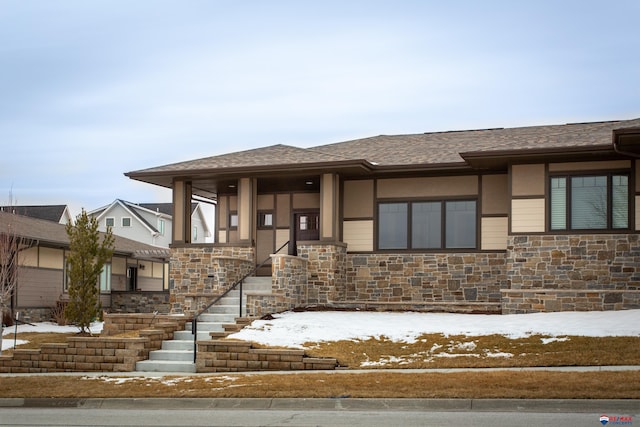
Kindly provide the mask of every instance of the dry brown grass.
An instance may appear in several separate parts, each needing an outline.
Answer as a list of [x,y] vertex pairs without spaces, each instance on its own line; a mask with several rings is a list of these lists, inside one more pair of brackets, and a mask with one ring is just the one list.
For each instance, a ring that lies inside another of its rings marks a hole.
[[437,368],[482,367],[565,366],[640,365],[640,337],[566,337],[546,343],[542,340],[550,338],[538,335],[517,339],[512,339],[499,335],[492,335],[476,337],[458,336],[445,336],[441,334],[428,334],[420,337],[413,343],[394,342],[385,338],[377,339],[315,343],[306,343],[308,355],[320,357],[336,357],[340,365],[351,369],[368,368]]
[[236,375],[151,378],[78,377],[72,376],[39,376],[3,377],[0,397],[51,398],[107,398],[178,397],[209,398],[337,398],[341,397],[364,398],[470,398],[589,399],[640,399],[640,371],[571,373],[563,372],[473,372],[444,374],[440,373],[392,373],[380,371],[374,371],[367,373],[303,373],[279,375]]
[[[143,397],[217,397],[222,398],[289,397],[312,398],[325,397],[384,398],[534,398],[640,399],[640,371],[616,372],[499,372],[433,373],[394,373],[373,369],[366,373],[306,373],[286,374],[186,376],[160,379],[152,378],[49,376],[4,376],[1,382],[0,397],[66,398]],[[323,343],[309,343],[308,355],[337,357],[341,365],[351,368],[360,368],[363,362],[387,361],[382,367],[421,368],[551,366],[596,365],[640,365],[640,337],[569,337],[564,341],[554,341],[544,344],[542,335],[513,340],[499,335],[473,337],[430,334],[421,337],[411,344],[393,342],[388,339]],[[20,333],[17,338],[31,341],[18,348],[39,348],[42,343],[66,342],[67,337],[78,334],[42,333]],[[491,357],[499,353],[510,353],[512,357]],[[4,339],[13,341],[13,335],[7,335]]]

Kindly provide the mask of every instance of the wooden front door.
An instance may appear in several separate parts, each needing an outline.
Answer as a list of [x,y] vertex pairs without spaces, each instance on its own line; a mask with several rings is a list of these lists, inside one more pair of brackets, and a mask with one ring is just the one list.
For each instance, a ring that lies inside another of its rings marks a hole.
[[319,240],[319,211],[311,211],[309,212],[300,212],[294,214],[294,225],[295,225],[293,241],[290,247],[290,253],[295,254],[298,241],[306,241]]

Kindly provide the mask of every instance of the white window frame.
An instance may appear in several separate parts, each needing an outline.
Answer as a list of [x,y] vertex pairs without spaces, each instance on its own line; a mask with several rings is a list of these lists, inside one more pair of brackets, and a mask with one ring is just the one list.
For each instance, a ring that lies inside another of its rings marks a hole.
[[[112,228],[115,227],[115,218],[113,217],[106,217],[105,220],[105,225],[107,228],[112,227]],[[109,222],[110,220],[112,224],[110,225],[109,226]]]
[[[132,224],[131,217],[122,217],[121,220],[121,226],[124,227],[131,227],[131,222]],[[129,224],[127,225],[125,225],[125,220],[128,220]]]

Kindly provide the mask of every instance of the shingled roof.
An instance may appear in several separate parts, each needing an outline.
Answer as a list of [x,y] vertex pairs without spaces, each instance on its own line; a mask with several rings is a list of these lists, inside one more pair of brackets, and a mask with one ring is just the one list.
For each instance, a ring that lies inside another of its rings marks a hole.
[[0,207],[0,211],[14,213],[25,216],[56,222],[60,221],[67,207],[66,205],[17,205],[13,206],[4,206]]
[[[0,233],[5,233],[10,229],[18,235],[23,238],[39,242],[46,245],[52,246],[68,247],[69,241],[65,225],[46,220],[43,220],[5,212],[0,212]],[[169,254],[168,250],[114,235],[114,244],[116,253],[125,255],[134,256],[141,254],[150,254],[150,257],[157,258],[168,258]]]
[[278,166],[365,161],[374,166],[397,166],[451,164],[465,164],[463,153],[488,153],[506,151],[512,152],[547,149],[563,149],[611,147],[613,130],[628,128],[640,128],[640,119],[633,120],[506,128],[399,135],[384,135],[312,147],[307,149],[281,145],[277,145],[166,165],[128,173],[129,176],[159,173],[208,171],[212,170],[252,168],[263,166]]

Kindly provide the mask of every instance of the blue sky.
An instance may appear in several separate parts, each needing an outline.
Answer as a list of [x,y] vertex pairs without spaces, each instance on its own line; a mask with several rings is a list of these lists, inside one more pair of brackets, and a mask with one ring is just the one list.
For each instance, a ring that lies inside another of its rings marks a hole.
[[170,192],[125,178],[123,172],[279,143],[304,147],[376,135],[640,118],[640,34],[637,28],[640,4],[637,0],[569,1],[429,1],[368,1],[94,0],[0,0],[0,202],[6,203],[10,192],[18,204],[69,204],[75,216],[82,206],[90,211],[119,198],[135,202],[169,202]]

